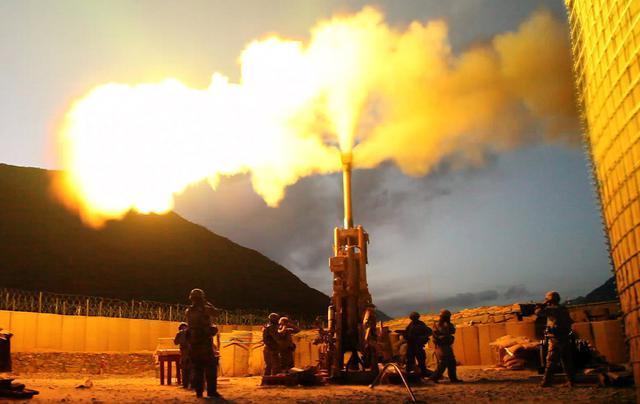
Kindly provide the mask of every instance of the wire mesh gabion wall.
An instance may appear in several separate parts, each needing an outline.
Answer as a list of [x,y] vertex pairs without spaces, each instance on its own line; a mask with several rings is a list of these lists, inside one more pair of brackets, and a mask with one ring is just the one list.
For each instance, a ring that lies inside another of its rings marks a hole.
[[593,167],[593,174],[600,198],[603,220],[608,238],[622,310],[624,314],[624,324],[637,386],[640,383],[640,187],[640,0],[566,0],[569,17],[576,84],[585,133],[585,140]]

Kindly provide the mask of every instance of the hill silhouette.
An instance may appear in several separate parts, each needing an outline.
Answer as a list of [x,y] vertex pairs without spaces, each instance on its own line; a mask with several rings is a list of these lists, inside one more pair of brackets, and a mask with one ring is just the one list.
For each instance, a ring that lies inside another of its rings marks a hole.
[[0,164],[0,287],[5,287],[126,299],[142,299],[173,303],[184,302],[190,289],[201,286],[216,306],[228,309],[266,309],[306,315],[325,314],[329,298],[317,290],[311,288],[285,268],[256,251],[239,245],[183,218],[173,212],[162,215],[145,215],[130,213],[123,220],[109,222],[100,230],[86,227],[79,218],[56,201],[50,192],[51,174],[46,170]]
[[583,304],[617,300],[618,298],[618,294],[615,282],[615,277],[612,276],[603,284],[599,286],[590,292],[585,296],[581,296],[571,300],[571,304]]

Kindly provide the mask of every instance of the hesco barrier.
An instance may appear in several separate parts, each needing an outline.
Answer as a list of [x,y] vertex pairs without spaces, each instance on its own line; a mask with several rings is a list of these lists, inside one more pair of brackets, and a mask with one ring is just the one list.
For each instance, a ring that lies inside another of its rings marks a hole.
[[0,327],[7,329],[14,334],[11,343],[13,352],[55,351],[74,352],[128,352],[155,351],[157,344],[157,339],[175,335],[179,322],[122,318],[113,318],[93,316],[79,316],[24,312],[0,311]]
[[[8,330],[14,334],[11,341],[12,351],[17,352],[59,351],[64,352],[154,352],[158,345],[159,338],[173,338],[176,334],[179,323],[169,321],[85,316],[62,315],[43,313],[17,312],[0,310],[0,327]],[[262,326],[236,325],[220,325],[219,330],[223,333],[239,330],[249,331],[258,330]]]
[[615,270],[615,277],[624,316],[624,322],[636,384],[640,386],[640,198],[640,0],[565,0],[569,13],[574,68],[578,98],[589,156],[593,166],[593,176],[600,200],[604,225]]
[[[59,352],[106,353],[138,353],[145,352],[151,355],[162,341],[172,340],[180,322],[91,316],[78,316],[41,313],[0,311],[0,327],[13,332],[12,351],[18,353]],[[219,325],[220,339],[221,367],[221,374],[227,376],[261,375],[264,367],[261,326],[239,325]],[[316,364],[318,359],[317,346],[312,344],[315,333],[305,332],[293,337],[298,347],[295,357],[296,366],[302,367]]]
[[[165,348],[172,347],[172,341],[179,323],[166,321],[82,316],[69,316],[41,313],[0,311],[0,327],[8,329],[16,335],[12,340],[13,352],[83,352],[87,353],[110,352],[125,353],[154,352],[161,342]],[[219,325],[221,362],[221,374],[227,376],[261,375],[264,366],[262,337],[259,326],[235,325]],[[504,335],[526,336],[535,341],[535,323],[522,321],[458,327],[454,348],[457,359],[464,365],[493,365],[496,358],[489,347],[489,343]],[[574,328],[580,338],[587,339],[611,362],[621,363],[627,360],[623,336],[619,320],[608,320],[595,322],[575,323]],[[316,365],[319,358],[318,346],[312,343],[317,334],[313,331],[304,331],[293,337],[297,347],[294,358],[296,367]],[[396,334],[391,332],[392,344],[395,354],[403,353]],[[429,357],[430,367],[435,366],[431,351]]]

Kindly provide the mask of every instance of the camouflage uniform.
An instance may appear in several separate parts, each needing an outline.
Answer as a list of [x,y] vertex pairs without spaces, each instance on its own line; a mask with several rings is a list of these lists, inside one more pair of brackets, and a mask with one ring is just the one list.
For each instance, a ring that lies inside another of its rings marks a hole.
[[181,354],[180,359],[180,363],[182,374],[182,384],[184,388],[189,388],[191,383],[191,372],[190,353],[189,346],[187,338],[187,323],[182,323],[179,328],[179,330],[174,339],[174,344],[179,345]]
[[456,361],[452,346],[454,341],[455,327],[450,321],[450,313],[446,310],[442,312],[439,320],[434,327],[433,331],[435,350],[436,356],[438,360],[438,366],[434,374],[431,378],[432,380],[437,381],[442,378],[442,376],[446,368],[450,382],[457,382],[461,381],[457,377]]
[[419,320],[419,313],[411,313],[412,320],[406,328],[403,334],[407,343],[406,366],[407,372],[412,372],[415,366],[416,359],[417,360],[419,368],[423,377],[429,376],[430,372],[426,367],[426,355],[424,347],[432,333],[432,331],[423,321]]
[[545,303],[536,309],[536,315],[540,317],[545,317],[547,322],[545,333],[548,343],[548,350],[546,358],[546,363],[542,386],[547,386],[551,385],[552,373],[553,367],[560,363],[566,376],[568,385],[572,385],[574,381],[575,375],[572,360],[570,338],[572,320],[566,307],[559,304],[560,298],[557,292],[548,292],[546,298]]
[[278,342],[279,337],[278,330],[278,322],[279,316],[275,313],[269,314],[269,322],[263,327],[262,332],[264,347],[263,352],[265,367],[264,376],[277,375],[280,371],[279,347]]
[[207,393],[208,396],[218,396],[217,389],[217,371],[219,354],[215,349],[213,343],[213,336],[217,334],[217,328],[211,325],[215,314],[215,308],[209,303],[204,300],[204,295],[202,295],[202,301],[195,301],[192,299],[193,304],[186,310],[186,316],[188,325],[187,338],[190,348],[190,358],[192,366],[192,385],[195,390],[198,397],[201,397],[204,389],[204,383],[206,377]]

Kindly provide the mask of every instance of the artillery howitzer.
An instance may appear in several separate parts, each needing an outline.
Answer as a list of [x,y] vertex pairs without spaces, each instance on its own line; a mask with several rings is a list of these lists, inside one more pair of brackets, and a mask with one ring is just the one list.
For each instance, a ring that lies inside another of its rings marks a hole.
[[333,292],[331,298],[331,304],[328,309],[328,331],[333,342],[329,347],[328,356],[328,371],[331,380],[349,383],[370,383],[378,373],[378,358],[377,345],[378,333],[376,326],[375,308],[367,285],[366,267],[368,263],[367,250],[370,235],[359,225],[354,227],[352,213],[351,190],[351,177],[352,161],[351,154],[342,154],[344,205],[344,228],[334,228],[333,256],[329,260],[329,266],[333,276]]

